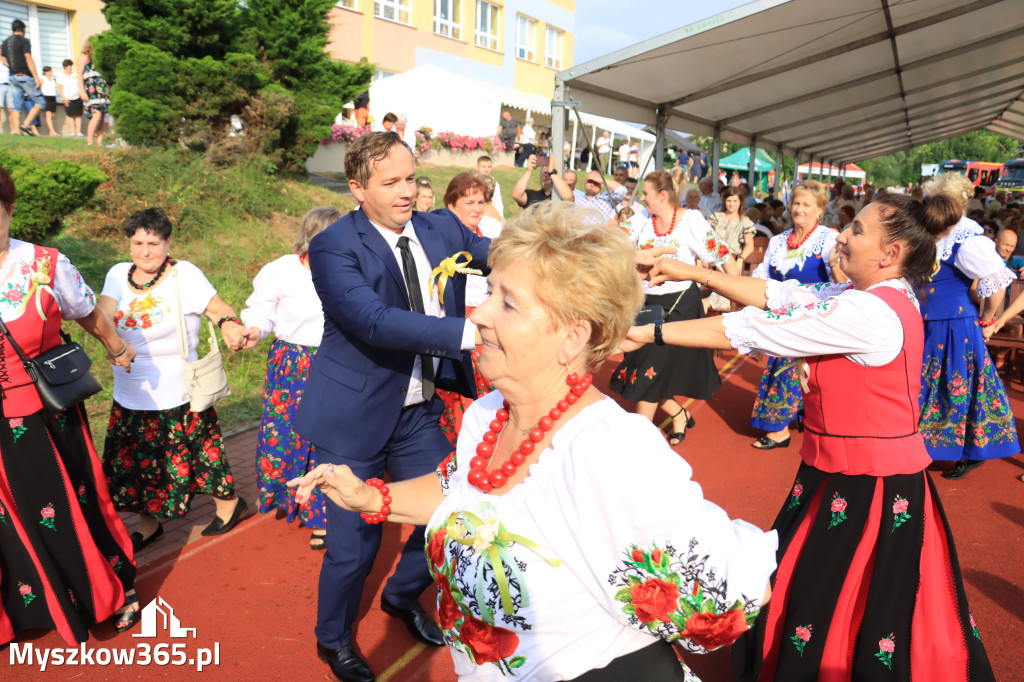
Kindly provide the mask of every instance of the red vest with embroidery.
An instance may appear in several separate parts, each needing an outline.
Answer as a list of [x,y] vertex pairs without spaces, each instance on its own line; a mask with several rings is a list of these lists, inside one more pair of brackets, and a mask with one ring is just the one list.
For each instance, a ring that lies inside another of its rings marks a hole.
[[[31,358],[60,344],[61,312],[57,301],[49,292],[37,288],[37,284],[30,282],[29,298],[21,315],[15,320],[4,322],[26,356]],[[36,389],[8,338],[2,338],[3,354],[0,362],[0,388],[2,395],[4,416],[9,418],[29,415],[42,410],[43,406]],[[49,258],[48,276],[52,282],[57,266],[58,250],[35,245],[33,273],[39,272],[43,259]],[[46,318],[45,322],[40,318],[36,304],[36,296],[40,296],[39,300]]]
[[921,472],[931,461],[918,430],[919,412],[919,396],[923,356],[924,332],[921,314],[903,292],[890,287],[879,287],[868,292],[883,300],[899,317],[904,333],[903,345],[897,357],[885,365],[874,367],[862,366],[840,355],[831,355],[808,359],[808,389],[804,395],[805,431],[801,455],[808,465],[830,473],[883,476]]

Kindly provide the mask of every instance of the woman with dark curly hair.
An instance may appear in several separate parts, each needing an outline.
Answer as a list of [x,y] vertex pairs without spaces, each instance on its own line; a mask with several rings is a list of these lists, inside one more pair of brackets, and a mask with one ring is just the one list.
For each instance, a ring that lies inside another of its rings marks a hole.
[[132,261],[114,265],[106,276],[99,305],[114,321],[118,335],[139,350],[132,374],[115,368],[113,404],[102,458],[116,509],[140,513],[140,530],[131,536],[137,551],[163,536],[162,520],[186,515],[196,493],[212,494],[215,498],[216,516],[201,534],[218,535],[233,529],[246,510],[246,501],[234,494],[234,482],[223,447],[220,426],[214,406],[200,412],[191,412],[179,334],[179,319],[184,320],[188,361],[196,361],[203,316],[220,326],[224,343],[235,351],[243,347],[248,336],[229,305],[222,300],[200,270],[193,264],[170,257],[172,224],[160,208],[148,208],[130,216],[123,231],[128,240]]

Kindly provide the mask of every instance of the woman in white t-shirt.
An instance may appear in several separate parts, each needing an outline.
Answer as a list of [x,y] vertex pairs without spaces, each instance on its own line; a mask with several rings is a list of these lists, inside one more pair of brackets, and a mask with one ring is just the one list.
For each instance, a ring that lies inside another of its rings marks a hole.
[[[487,197],[487,185],[480,175],[464,172],[455,176],[448,185],[444,197],[445,208],[440,211],[451,213],[468,229],[478,235],[493,239],[499,235],[503,225],[483,214],[489,204]],[[437,390],[445,405],[440,425],[454,448],[457,443],[465,411],[474,401],[453,391]],[[466,318],[470,316],[475,308],[488,298],[486,277],[478,275],[467,275],[465,300]],[[478,345],[471,353],[471,358],[478,395],[482,397],[494,389],[480,373],[479,362],[481,349]]]
[[567,202],[543,203],[506,225],[490,249],[490,297],[472,313],[484,343],[480,367],[496,389],[469,407],[456,453],[440,464],[437,477],[430,475],[385,486],[375,479],[363,484],[345,465],[323,465],[293,484],[303,499],[318,484],[338,504],[379,520],[427,524],[426,561],[437,585],[440,623],[459,678],[475,680],[641,680],[648,682],[688,679],[668,641],[695,653],[728,645],[746,630],[767,598],[769,578],[775,568],[776,535],[735,519],[704,498],[688,464],[671,450],[648,420],[628,413],[593,385],[591,374],[616,350],[644,300],[628,239]]
[[219,325],[225,345],[238,351],[246,342],[246,331],[197,266],[170,258],[171,222],[160,208],[151,208],[133,213],[124,226],[133,262],[113,265],[106,277],[99,305],[113,320],[119,336],[138,350],[131,374],[115,366],[113,401],[104,449],[103,464],[116,509],[140,513],[140,529],[131,536],[136,552],[162,536],[161,520],[185,516],[196,493],[212,494],[215,499],[216,517],[201,533],[205,536],[223,534],[234,527],[247,509],[245,500],[235,495],[233,479],[225,453],[217,414],[213,406],[201,413],[190,412],[188,391],[178,339],[179,299],[184,314],[189,361],[195,361],[203,315]]
[[314,447],[293,429],[292,424],[308,375],[310,364],[322,339],[324,327],[323,309],[314,287],[309,267],[308,250],[312,238],[343,216],[335,207],[320,206],[309,210],[301,221],[293,253],[281,257],[264,266],[253,280],[253,291],[241,313],[242,323],[249,331],[245,348],[251,348],[272,332],[276,337],[270,348],[263,397],[263,411],[257,438],[256,471],[260,514],[280,508],[285,511],[288,523],[298,516],[301,524],[311,530],[310,545],[313,550],[325,550],[326,509],[324,496],[315,493],[304,505],[297,505],[285,482],[312,470],[317,464]]
[[66,117],[70,120],[72,128],[71,137],[82,137],[81,128],[81,121],[83,113],[83,104],[80,91],[78,74],[74,70],[74,62],[70,59],[65,59],[63,63],[63,72],[56,76],[56,90],[64,105]]

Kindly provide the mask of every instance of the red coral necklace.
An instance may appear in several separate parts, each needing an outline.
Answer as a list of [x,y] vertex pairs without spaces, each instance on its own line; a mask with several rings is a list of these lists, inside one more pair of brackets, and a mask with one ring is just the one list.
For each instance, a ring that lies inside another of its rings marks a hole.
[[808,231],[798,243],[794,244],[793,240],[795,233],[795,228],[787,237],[787,246],[789,250],[795,250],[802,246],[815,231],[817,226],[817,225]]
[[592,383],[592,375],[588,373],[581,378],[575,373],[570,373],[566,380],[571,388],[564,398],[545,416],[541,417],[537,425],[529,431],[528,436],[503,464],[488,473],[487,468],[493,457],[498,437],[510,417],[508,401],[505,401],[489,425],[489,430],[484,433],[482,441],[477,445],[476,454],[470,462],[470,470],[467,478],[471,484],[485,493],[505,485],[508,480],[535,450],[536,446],[554,426],[555,422],[583,395]]
[[657,237],[664,237],[672,233],[675,225],[678,211],[678,206],[673,209],[672,220],[667,231],[663,232],[659,231],[658,224],[658,219],[656,215],[651,214],[653,228]]

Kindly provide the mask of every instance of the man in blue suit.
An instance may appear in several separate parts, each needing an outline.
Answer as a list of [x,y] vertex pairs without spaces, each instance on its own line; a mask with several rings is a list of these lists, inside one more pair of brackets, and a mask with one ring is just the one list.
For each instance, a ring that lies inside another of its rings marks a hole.
[[[361,205],[313,239],[309,249],[310,270],[325,313],[325,332],[305,386],[296,421],[298,432],[315,445],[320,463],[346,464],[363,480],[387,473],[396,481],[431,473],[452,448],[438,425],[443,404],[434,395],[434,385],[475,398],[469,352],[475,344],[475,327],[464,317],[465,276],[449,278],[441,303],[437,287],[428,291],[429,274],[445,259],[465,250],[472,255],[471,267],[484,270],[490,242],[469,232],[453,216],[413,212],[415,167],[412,152],[395,132],[372,132],[357,139],[348,150],[344,166],[350,189]],[[373,682],[374,675],[352,646],[352,627],[357,617],[363,586],[381,542],[381,526],[364,523],[359,515],[328,503],[326,552],[320,576],[316,633],[318,654],[343,682]],[[381,605],[385,612],[402,620],[414,637],[433,646],[445,645],[439,628],[422,610],[418,598],[431,581],[426,565],[423,527],[417,527],[405,546],[397,568],[384,587]]]

